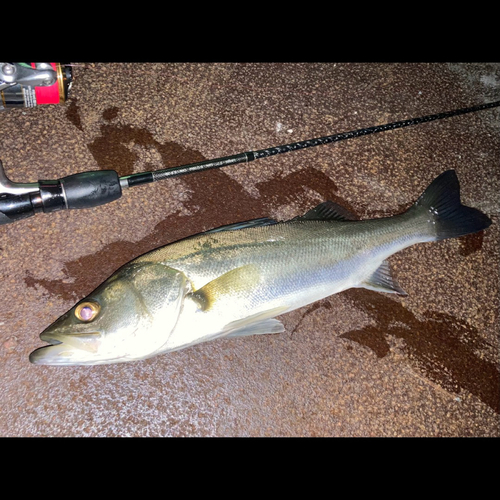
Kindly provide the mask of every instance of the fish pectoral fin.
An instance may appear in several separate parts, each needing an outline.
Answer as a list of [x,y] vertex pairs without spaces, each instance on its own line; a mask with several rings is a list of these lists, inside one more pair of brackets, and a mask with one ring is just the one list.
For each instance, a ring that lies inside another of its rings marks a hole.
[[225,335],[225,338],[230,338],[254,335],[259,334],[270,334],[281,333],[285,331],[283,323],[276,319],[273,318],[289,310],[287,306],[281,306],[267,311],[250,316],[246,318],[229,323],[223,330],[230,332]]
[[358,286],[371,290],[379,292],[392,293],[396,293],[400,295],[406,296],[407,294],[399,285],[392,275],[388,261],[383,261],[383,262],[372,275]]
[[259,285],[261,277],[260,272],[257,266],[249,264],[231,270],[206,284],[198,290],[194,292],[189,296],[197,303],[200,309],[205,312],[211,308],[218,299],[225,298],[234,295],[238,295],[244,293],[248,290],[252,290]]

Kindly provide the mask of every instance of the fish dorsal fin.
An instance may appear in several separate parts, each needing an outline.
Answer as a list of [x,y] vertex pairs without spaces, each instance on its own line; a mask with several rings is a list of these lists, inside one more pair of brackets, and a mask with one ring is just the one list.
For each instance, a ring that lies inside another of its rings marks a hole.
[[295,218],[292,220],[326,220],[335,221],[333,220],[341,221],[358,220],[357,216],[344,207],[331,201],[325,201],[303,215]]
[[247,228],[277,224],[277,221],[270,218],[264,217],[247,221],[229,224],[205,231],[203,234],[207,234],[224,231],[234,231]]
[[406,296],[407,294],[399,285],[395,279],[392,276],[388,261],[384,261],[369,278],[358,286],[361,287],[379,292],[392,293],[396,293],[400,295]]
[[229,271],[206,284],[198,290],[192,293],[191,297],[198,305],[202,311],[208,311],[219,298],[233,294],[239,294],[245,292],[245,290],[253,290],[260,282],[260,272],[256,265],[249,264],[249,265],[242,266]]

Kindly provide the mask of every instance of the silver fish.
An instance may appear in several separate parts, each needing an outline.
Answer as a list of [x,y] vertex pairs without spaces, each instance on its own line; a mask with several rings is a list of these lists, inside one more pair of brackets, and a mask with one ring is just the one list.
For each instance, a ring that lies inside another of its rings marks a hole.
[[366,220],[354,220],[346,210],[330,202],[325,202],[304,215],[285,222],[278,222],[265,218],[227,226],[202,233],[151,251],[123,266],[93,292],[57,320],[39,336],[49,345],[31,352],[30,362],[43,365],[91,365],[134,361],[218,338],[284,332],[284,327],[277,316],[352,287],[361,287],[383,292],[405,294],[391,275],[387,259],[393,254],[414,244],[451,238],[483,230],[491,224],[491,220],[479,210],[461,205],[458,180],[453,170],[442,173],[406,212],[391,217]]

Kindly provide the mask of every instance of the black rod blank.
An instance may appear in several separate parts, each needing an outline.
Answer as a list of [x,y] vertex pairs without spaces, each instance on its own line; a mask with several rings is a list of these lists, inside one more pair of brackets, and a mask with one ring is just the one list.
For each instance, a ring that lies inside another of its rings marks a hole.
[[247,152],[225,157],[155,171],[139,173],[119,178],[118,173],[113,170],[86,172],[76,174],[57,180],[41,180],[36,183],[15,183],[7,178],[0,161],[0,226],[29,217],[40,211],[51,212],[58,210],[95,207],[118,199],[122,194],[122,189],[171,177],[245,162],[287,152],[385,131],[500,106],[500,100],[491,103],[380,125],[260,150]]
[[154,182],[179,175],[237,164],[288,152],[367,135],[419,124],[482,110],[500,106],[500,101],[493,102],[425,116],[355,130],[322,137],[259,150],[246,152],[230,156],[153,171],[134,174],[128,176],[120,177],[121,188],[131,187],[142,184]]

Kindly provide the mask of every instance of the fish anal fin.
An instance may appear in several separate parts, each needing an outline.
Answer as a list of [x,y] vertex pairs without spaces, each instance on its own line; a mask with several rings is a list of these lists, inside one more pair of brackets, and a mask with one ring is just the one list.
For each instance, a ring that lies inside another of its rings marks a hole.
[[396,293],[405,297],[407,294],[400,286],[393,277],[391,271],[388,261],[383,261],[383,262],[370,277],[359,285],[360,287],[379,292],[392,293]]
[[210,309],[218,299],[232,295],[244,293],[247,290],[253,290],[260,283],[260,272],[256,265],[249,264],[239,267],[227,272],[206,284],[198,290],[192,293],[191,297],[198,305],[202,311],[206,311]]

